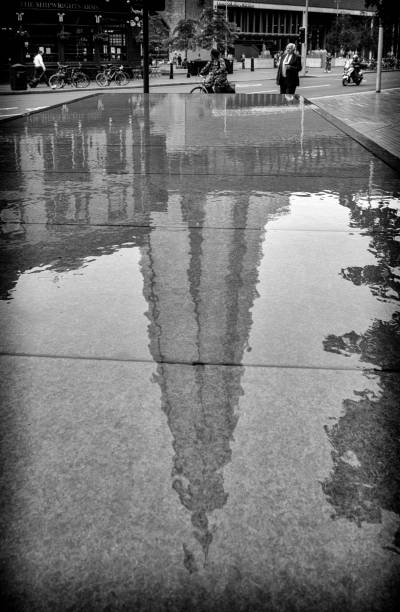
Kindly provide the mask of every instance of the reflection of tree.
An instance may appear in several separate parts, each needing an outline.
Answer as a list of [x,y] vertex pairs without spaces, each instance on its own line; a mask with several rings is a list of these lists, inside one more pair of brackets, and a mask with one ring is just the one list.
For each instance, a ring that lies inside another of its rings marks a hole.
[[[365,375],[379,382],[379,395],[366,389],[357,393],[359,400],[346,399],[343,403],[344,414],[333,427],[326,429],[329,440],[333,447],[332,455],[334,467],[330,476],[322,484],[323,491],[334,508],[336,517],[343,517],[355,522],[360,527],[363,522],[377,523],[382,521],[382,509],[400,514],[400,380],[398,374],[400,367],[400,313],[395,313],[389,321],[375,320],[363,335],[353,331],[340,336],[329,335],[324,342],[325,350],[349,356],[357,353],[361,360],[379,369],[373,372],[366,370]],[[368,285],[372,293],[382,300],[399,301],[399,280],[394,267],[399,261],[399,246],[394,229],[398,227],[398,211],[382,204],[375,208],[360,209],[353,202],[350,207],[352,224],[365,230],[371,235],[370,250],[376,257],[378,264],[362,267],[350,267],[342,271],[342,276],[356,285]],[[400,528],[394,536],[394,551],[400,552]]]

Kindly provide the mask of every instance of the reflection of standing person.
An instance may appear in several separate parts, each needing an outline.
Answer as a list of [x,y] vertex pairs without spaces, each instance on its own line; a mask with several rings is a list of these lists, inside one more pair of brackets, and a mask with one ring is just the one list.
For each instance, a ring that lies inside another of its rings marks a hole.
[[296,47],[293,43],[289,43],[286,48],[285,52],[278,61],[278,70],[276,79],[276,83],[280,86],[280,94],[294,94],[297,86],[299,85],[299,73],[302,69],[301,59],[296,51]]
[[34,57],[33,61],[34,67],[34,80],[39,81],[42,77],[48,87],[50,86],[48,77],[46,73],[46,67],[43,60],[43,50],[39,49],[38,53]]

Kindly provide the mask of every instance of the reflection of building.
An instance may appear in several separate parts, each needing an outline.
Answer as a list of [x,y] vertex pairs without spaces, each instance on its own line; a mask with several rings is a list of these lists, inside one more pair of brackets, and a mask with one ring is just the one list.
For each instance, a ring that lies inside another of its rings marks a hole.
[[[206,562],[213,535],[213,512],[223,507],[227,502],[222,470],[231,458],[230,444],[237,421],[237,409],[242,391],[240,382],[243,372],[241,365],[244,351],[249,350],[248,341],[252,321],[251,312],[257,293],[256,289],[265,225],[270,214],[278,212],[286,200],[284,196],[273,201],[276,208],[259,207],[248,200],[237,206],[231,201],[221,212],[212,194],[205,193],[203,198],[177,195],[170,197],[167,211],[153,216],[155,227],[149,237],[149,244],[142,248],[142,270],[144,278],[144,292],[148,305],[150,352],[158,364],[157,379],[162,391],[162,404],[172,435],[175,454],[172,475],[172,484],[182,504],[190,513],[195,541],[183,543],[185,565],[189,571],[196,571],[198,565],[194,549],[200,545],[200,562]],[[171,225],[180,227],[172,240],[165,227]],[[216,232],[209,228],[220,227],[221,223],[230,230]]]

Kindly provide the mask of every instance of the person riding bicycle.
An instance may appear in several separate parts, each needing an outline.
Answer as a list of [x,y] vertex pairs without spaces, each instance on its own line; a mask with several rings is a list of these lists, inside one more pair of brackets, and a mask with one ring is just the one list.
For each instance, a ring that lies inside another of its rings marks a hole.
[[212,89],[213,88],[216,93],[222,93],[231,89],[230,85],[227,78],[227,68],[224,59],[220,56],[220,52],[216,49],[211,49],[211,58],[204,68],[200,71],[200,75],[207,77],[205,84],[208,89]]

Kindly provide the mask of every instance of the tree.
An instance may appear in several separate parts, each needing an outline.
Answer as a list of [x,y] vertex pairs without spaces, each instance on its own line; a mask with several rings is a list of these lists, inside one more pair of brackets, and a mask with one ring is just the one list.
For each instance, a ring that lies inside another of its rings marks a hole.
[[333,29],[326,35],[326,45],[328,49],[334,49],[336,53],[342,51],[345,53],[352,50],[356,50],[363,46],[364,36],[364,26],[359,18],[346,15],[343,15],[336,23]]
[[386,24],[390,24],[397,23],[400,18],[400,4],[391,0],[365,0],[366,8],[375,8],[377,17],[382,20],[382,22]]
[[167,53],[168,50],[168,37],[169,31],[168,27],[164,21],[159,15],[155,14],[149,16],[149,50],[151,54],[157,54],[157,49]]
[[[168,27],[159,15],[149,15],[149,52],[157,56],[160,49],[167,54],[168,48],[168,37],[169,31]],[[143,40],[143,34],[142,29],[137,28],[136,41],[141,43]]]
[[216,46],[222,52],[228,44],[232,44],[237,38],[238,36],[236,32],[236,24],[229,22],[225,19],[225,13],[222,9],[204,9],[200,18],[200,30],[197,39],[199,46],[208,49]]
[[180,50],[184,50],[185,54],[185,59],[187,59],[187,54],[188,50],[195,50],[197,43],[197,38],[199,23],[192,19],[181,19],[173,31],[173,36],[169,39],[169,43],[173,49]]

